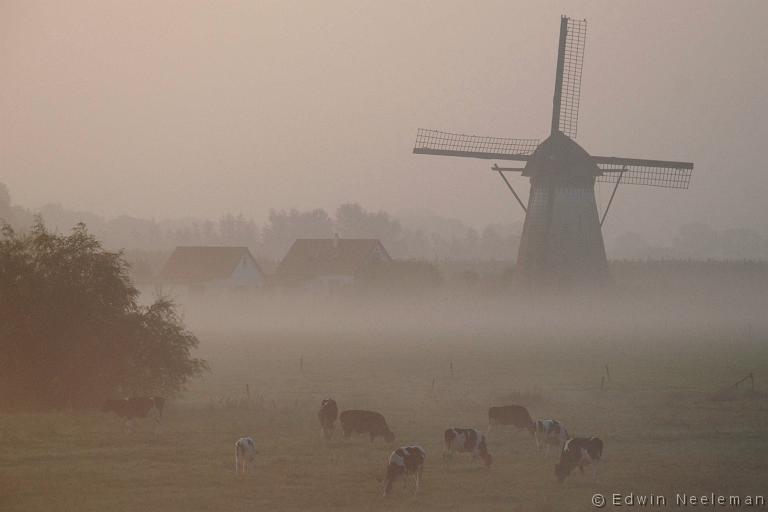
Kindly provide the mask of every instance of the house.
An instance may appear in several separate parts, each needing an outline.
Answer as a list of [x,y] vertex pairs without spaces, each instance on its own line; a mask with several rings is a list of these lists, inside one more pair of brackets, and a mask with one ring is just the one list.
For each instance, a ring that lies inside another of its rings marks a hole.
[[231,291],[249,291],[263,287],[265,283],[265,275],[247,247],[201,246],[180,246],[175,249],[159,274],[159,285],[170,290],[191,293]]
[[378,239],[342,239],[338,237],[327,239],[297,239],[277,268],[275,278],[276,285],[283,287],[298,287],[326,292],[330,292],[352,286],[361,275],[378,265],[392,261],[386,250]]

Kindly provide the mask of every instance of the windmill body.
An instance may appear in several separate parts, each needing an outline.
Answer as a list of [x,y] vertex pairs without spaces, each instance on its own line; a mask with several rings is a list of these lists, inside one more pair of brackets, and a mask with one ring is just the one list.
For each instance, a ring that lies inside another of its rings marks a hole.
[[595,177],[601,172],[589,155],[575,142],[560,132],[556,132],[537,147],[522,172],[523,176],[530,177],[531,184],[527,210],[517,260],[518,274],[527,280],[562,286],[591,283],[602,284],[608,281],[608,267],[594,191]]
[[[561,23],[550,137],[540,143],[537,139],[518,139],[486,137],[419,129],[413,153],[422,154],[526,162],[522,167],[492,167],[502,178],[526,214],[517,260],[516,273],[524,282],[534,286],[564,287],[606,284],[610,279],[601,227],[620,183],[675,188],[688,188],[693,167],[693,163],[589,155],[574,139],[577,129],[581,77],[587,21],[561,17]],[[504,173],[517,172],[530,179],[530,192],[526,207]],[[602,217],[598,211],[594,191],[596,181],[614,183],[611,198]]]

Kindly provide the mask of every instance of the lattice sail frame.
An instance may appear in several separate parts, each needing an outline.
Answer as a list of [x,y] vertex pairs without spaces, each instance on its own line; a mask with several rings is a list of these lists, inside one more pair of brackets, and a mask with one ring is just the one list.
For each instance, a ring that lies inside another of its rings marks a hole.
[[596,177],[596,182],[615,183],[620,180],[620,184],[653,186],[662,188],[687,189],[690,183],[694,165],[683,164],[678,166],[630,165],[618,166],[614,164],[604,164],[598,163],[598,167],[603,171],[602,175]]
[[413,152],[417,154],[427,154],[471,157],[476,158],[510,160],[527,160],[539,144],[539,139],[523,139],[490,137],[453,133],[420,128],[418,130]]
[[586,36],[587,20],[566,18],[567,30],[565,44],[563,50],[564,54],[560,103],[559,130],[571,138],[576,138],[578,126],[578,119],[583,65]]

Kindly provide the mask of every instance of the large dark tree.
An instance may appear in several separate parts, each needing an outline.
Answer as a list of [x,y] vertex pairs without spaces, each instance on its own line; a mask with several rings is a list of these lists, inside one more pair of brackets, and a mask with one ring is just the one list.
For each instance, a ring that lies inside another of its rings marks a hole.
[[39,220],[29,232],[21,234],[4,224],[0,236],[0,408],[37,407],[87,407],[97,404],[106,396],[151,393],[170,394],[181,390],[187,380],[202,373],[206,368],[206,362],[192,357],[191,352],[198,344],[196,337],[185,329],[172,303],[162,299],[147,307],[137,304],[138,291],[130,283],[127,264],[120,253],[105,251],[97,239],[81,223],[68,235],[52,233]]

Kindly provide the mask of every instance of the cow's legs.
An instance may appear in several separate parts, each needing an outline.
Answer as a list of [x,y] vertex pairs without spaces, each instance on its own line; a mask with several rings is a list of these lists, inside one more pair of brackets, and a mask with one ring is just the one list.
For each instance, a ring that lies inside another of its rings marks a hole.
[[416,485],[414,494],[417,494],[420,488],[421,476],[423,466],[421,466],[416,470],[415,477],[415,483]]
[[593,482],[597,482],[598,468],[599,460],[595,460],[594,462],[593,460],[592,466]]

